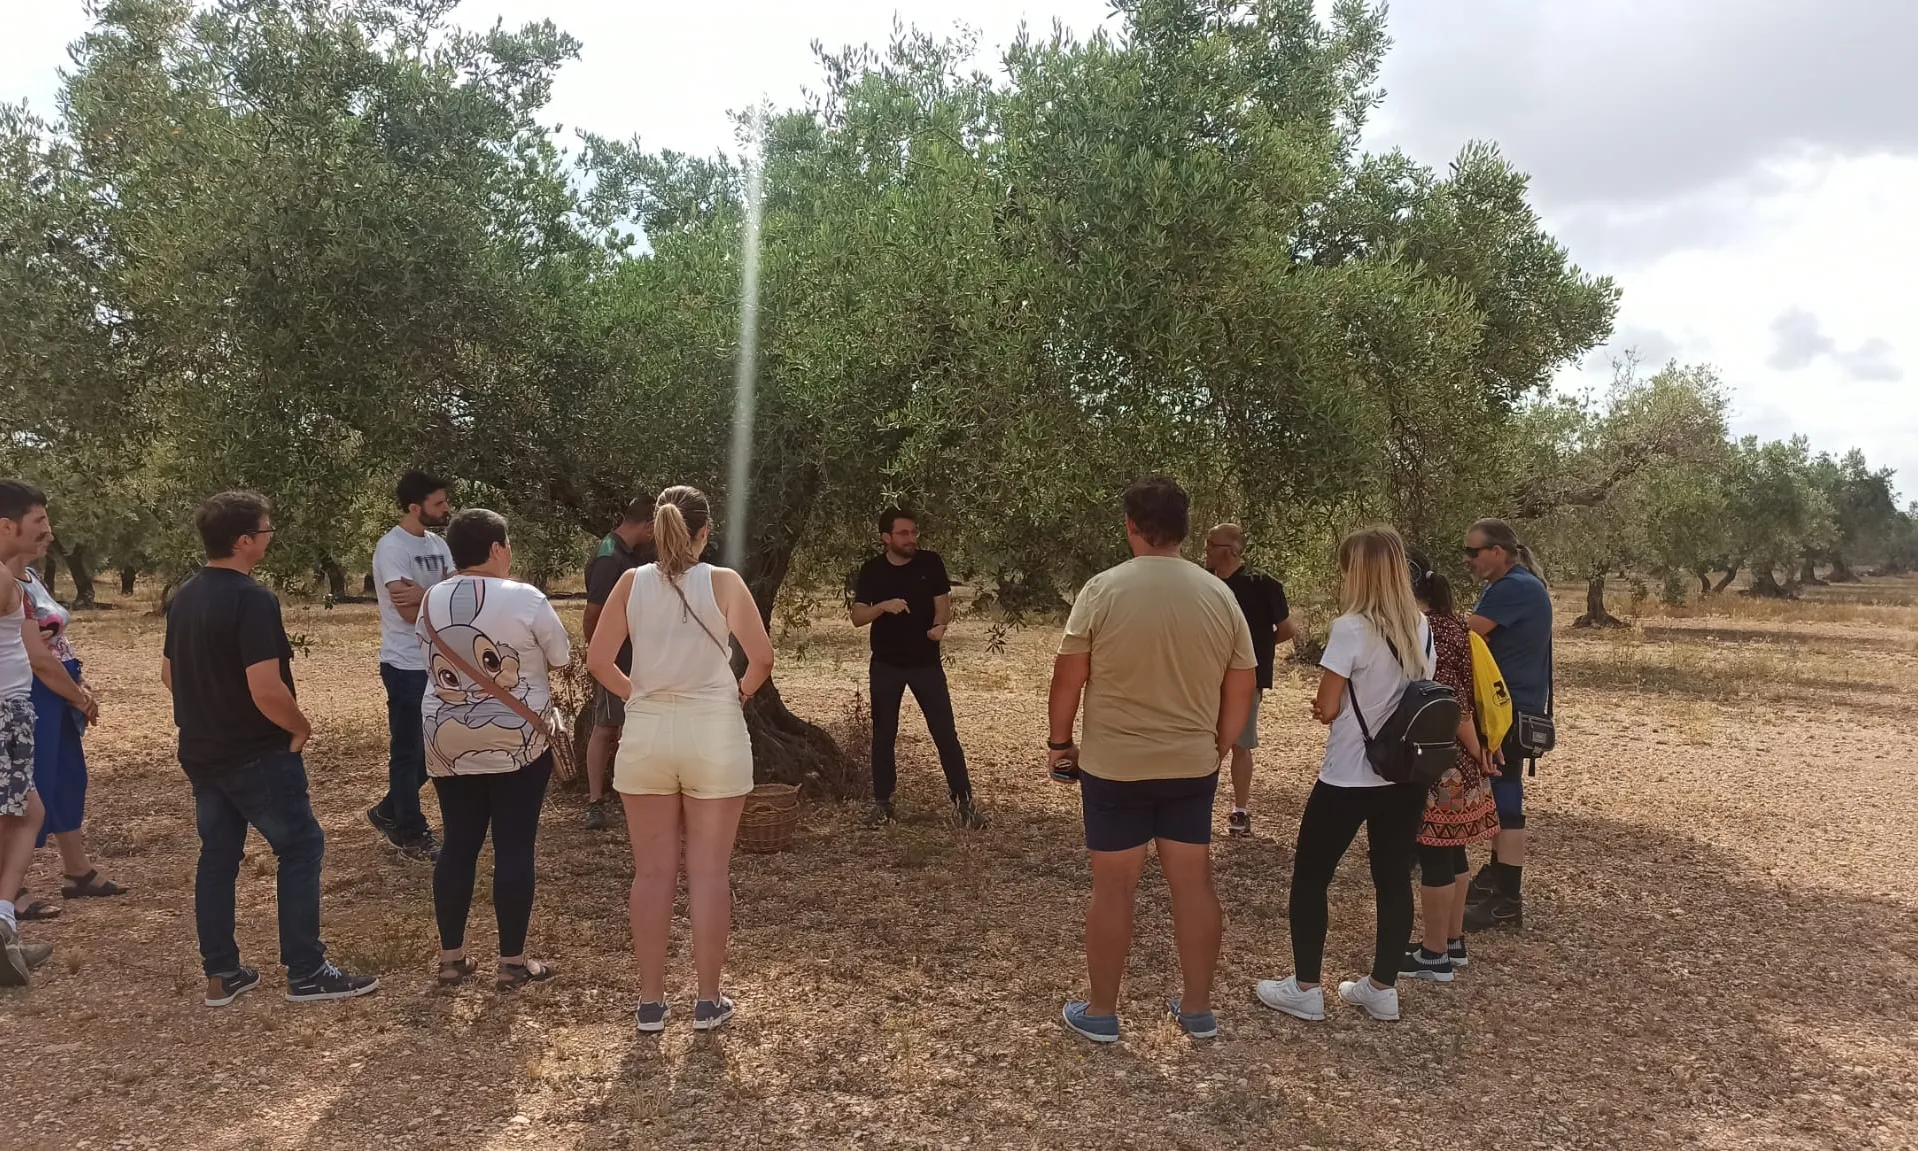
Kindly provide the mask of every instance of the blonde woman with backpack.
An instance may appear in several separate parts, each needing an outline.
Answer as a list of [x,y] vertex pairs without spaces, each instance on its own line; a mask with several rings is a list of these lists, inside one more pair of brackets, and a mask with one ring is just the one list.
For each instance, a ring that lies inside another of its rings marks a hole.
[[1340,544],[1339,565],[1343,577],[1342,614],[1333,622],[1321,663],[1321,682],[1311,709],[1315,718],[1330,729],[1321,769],[1300,820],[1289,902],[1290,931],[1294,956],[1294,975],[1257,984],[1258,998],[1269,1007],[1312,1022],[1326,1017],[1320,977],[1328,918],[1328,892],[1335,870],[1362,825],[1367,831],[1369,864],[1377,899],[1377,930],[1371,975],[1339,984],[1339,998],[1381,1021],[1399,1019],[1397,981],[1414,918],[1410,870],[1429,788],[1415,783],[1391,783],[1376,773],[1367,755],[1366,738],[1352,703],[1381,723],[1396,710],[1409,684],[1433,675],[1435,656],[1429,624],[1414,599],[1405,547],[1396,530],[1382,526],[1357,530]]
[[[735,1006],[720,990],[731,916],[730,859],[745,798],[754,786],[752,750],[742,706],[769,679],[775,655],[758,607],[740,574],[700,561],[712,529],[709,500],[695,488],[678,485],[659,494],[653,518],[658,560],[621,575],[589,643],[588,666],[595,679],[627,706],[612,781],[623,802],[636,869],[628,910],[642,987],[636,1026],[642,1034],[663,1031],[669,1013],[664,972],[679,873],[682,832],[697,985],[693,1027],[700,1031],[728,1022]],[[737,640],[748,661],[743,677],[734,678],[729,640]],[[619,650],[631,638],[631,674],[618,668]]]

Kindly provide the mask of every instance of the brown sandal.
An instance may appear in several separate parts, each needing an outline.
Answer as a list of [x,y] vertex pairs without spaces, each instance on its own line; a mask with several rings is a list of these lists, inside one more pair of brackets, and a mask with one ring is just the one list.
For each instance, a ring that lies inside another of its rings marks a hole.
[[477,970],[477,963],[470,955],[453,961],[443,961],[438,965],[437,982],[444,987],[456,986],[462,983]]
[[551,965],[538,960],[529,959],[524,963],[511,964],[502,962],[498,965],[496,986],[499,991],[514,990],[526,984],[546,982],[556,976],[557,970]]

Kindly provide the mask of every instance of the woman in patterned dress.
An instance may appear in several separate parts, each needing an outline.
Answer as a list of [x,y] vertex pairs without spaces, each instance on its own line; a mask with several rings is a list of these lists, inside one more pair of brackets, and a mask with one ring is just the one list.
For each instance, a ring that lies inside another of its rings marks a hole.
[[[51,531],[32,541],[9,565],[26,597],[27,609],[36,622],[41,644],[29,644],[29,657],[35,676],[31,694],[35,713],[35,782],[45,804],[46,816],[35,845],[42,848],[50,838],[58,845],[64,879],[62,894],[66,899],[118,896],[127,889],[102,875],[88,855],[82,829],[88,780],[83,743],[84,730],[99,720],[99,704],[81,674],[82,665],[66,634],[71,617],[28,563],[38,563],[50,548]],[[21,918],[53,918],[60,908],[41,901],[31,901],[22,912]]]
[[1408,947],[1401,974],[1430,981],[1451,982],[1455,970],[1468,962],[1462,925],[1468,876],[1467,846],[1492,840],[1500,828],[1490,780],[1498,772],[1476,730],[1471,652],[1468,628],[1456,609],[1452,587],[1421,553],[1410,552],[1414,593],[1430,624],[1437,654],[1436,680],[1453,690],[1461,704],[1458,763],[1432,786],[1418,840],[1422,941]]

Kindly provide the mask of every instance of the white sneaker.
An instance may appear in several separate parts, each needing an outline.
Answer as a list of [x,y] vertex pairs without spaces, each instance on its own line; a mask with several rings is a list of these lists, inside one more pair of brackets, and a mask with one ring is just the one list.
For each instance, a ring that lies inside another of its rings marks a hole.
[[1399,993],[1396,987],[1378,988],[1368,976],[1358,980],[1341,982],[1339,986],[1339,997],[1345,1002],[1362,1009],[1376,1021],[1398,1021],[1400,1017]]
[[1325,1019],[1323,988],[1316,986],[1309,989],[1301,989],[1294,975],[1283,980],[1261,980],[1256,987],[1256,995],[1264,1005],[1306,1021],[1321,1021]]

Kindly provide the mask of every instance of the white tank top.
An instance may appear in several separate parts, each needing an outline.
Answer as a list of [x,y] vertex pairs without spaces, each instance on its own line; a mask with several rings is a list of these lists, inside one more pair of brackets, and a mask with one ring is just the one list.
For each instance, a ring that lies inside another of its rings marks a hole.
[[15,582],[20,595],[20,605],[9,615],[0,619],[0,698],[11,698],[29,695],[34,678],[21,631],[22,622],[24,618],[27,592],[24,585]]
[[632,649],[632,698],[671,697],[738,702],[738,684],[731,670],[730,629],[712,591],[712,565],[700,562],[681,576],[677,591],[655,563],[636,568],[627,605],[627,617]]

